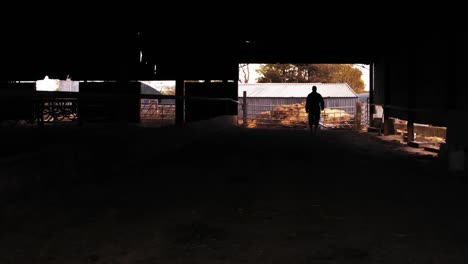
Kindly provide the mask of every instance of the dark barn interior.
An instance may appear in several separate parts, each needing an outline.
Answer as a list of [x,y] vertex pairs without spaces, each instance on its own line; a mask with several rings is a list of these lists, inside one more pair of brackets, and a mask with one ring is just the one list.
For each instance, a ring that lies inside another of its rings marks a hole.
[[[387,25],[379,23],[391,17],[374,17],[364,37],[349,29],[325,23],[318,29],[297,25],[320,24],[324,17],[290,20],[295,22],[268,27],[262,31],[228,26],[229,17],[209,19],[173,13],[188,18],[181,23],[164,23],[162,18],[141,19],[131,25],[125,23],[126,16],[69,24],[67,30],[59,30],[55,23],[2,28],[0,87],[0,122],[15,121],[0,128],[0,263],[421,263],[468,263],[467,197],[464,165],[466,160],[465,117],[466,86],[463,82],[466,68],[466,41],[462,30],[398,21]],[[236,125],[239,63],[362,63],[370,65],[370,101],[384,108],[383,134],[342,130],[324,130],[315,138],[303,129],[249,129]],[[175,96],[168,96],[176,101],[176,125],[167,127],[142,126],[138,115],[140,95],[137,80],[176,80]],[[400,118],[408,121],[408,143],[413,140],[413,124],[418,123],[447,127],[447,139],[443,150],[436,155],[383,139],[389,132],[389,118]],[[60,102],[65,100],[78,104],[78,124],[46,125],[42,119],[43,102]],[[63,80],[68,76],[81,81],[79,93],[36,92],[34,82],[46,76]],[[351,22],[339,20],[340,26]],[[276,30],[287,34],[271,34]]]

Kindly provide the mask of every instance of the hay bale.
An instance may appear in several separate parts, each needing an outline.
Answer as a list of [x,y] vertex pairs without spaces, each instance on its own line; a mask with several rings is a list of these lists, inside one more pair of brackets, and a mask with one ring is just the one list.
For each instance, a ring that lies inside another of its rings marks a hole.
[[348,121],[353,119],[354,117],[353,115],[349,114],[343,110],[339,109],[335,109],[325,108],[322,114],[322,118],[323,118],[325,122],[333,122]]

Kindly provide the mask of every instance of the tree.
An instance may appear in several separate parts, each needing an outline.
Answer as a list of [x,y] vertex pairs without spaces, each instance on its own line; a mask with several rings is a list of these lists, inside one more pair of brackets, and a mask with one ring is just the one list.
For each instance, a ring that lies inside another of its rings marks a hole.
[[171,86],[163,86],[161,90],[161,94],[166,95],[175,95],[175,86],[173,85],[169,85]]
[[258,79],[258,82],[263,83],[310,83],[314,82],[329,83],[346,83],[357,93],[363,92],[365,87],[364,81],[361,79],[362,73],[359,69],[354,68],[352,64],[264,64],[256,71],[261,75]]
[[239,81],[242,83],[248,83],[250,78],[250,73],[249,64],[240,64],[239,68],[241,69],[242,73],[242,79]]
[[332,75],[331,82],[340,83],[347,83],[356,93],[360,93],[364,92],[365,85],[363,80],[361,79],[362,74],[361,70],[355,68],[351,65],[347,64],[340,64],[334,71]]
[[258,82],[263,83],[279,83],[292,82],[296,82],[294,76],[294,68],[293,64],[265,64],[260,67],[256,72],[262,75],[258,78]]

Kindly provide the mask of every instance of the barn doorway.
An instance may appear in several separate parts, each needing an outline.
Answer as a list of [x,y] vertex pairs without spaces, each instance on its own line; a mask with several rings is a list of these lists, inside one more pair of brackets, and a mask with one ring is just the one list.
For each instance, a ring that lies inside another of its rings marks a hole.
[[157,127],[170,126],[175,124],[175,111],[176,107],[175,98],[175,80],[158,81],[150,80],[146,81],[140,80],[140,92],[141,96],[140,103],[140,123],[146,126],[155,126]]
[[239,72],[238,95],[239,103],[238,116],[239,124],[249,128],[289,128],[308,129],[308,116],[305,110],[305,104],[307,96],[312,90],[312,86],[316,86],[318,91],[324,98],[325,107],[321,114],[322,118],[320,122],[322,129],[353,129],[367,124],[368,107],[367,101],[369,88],[369,67],[365,64],[250,64],[244,63],[239,65]]

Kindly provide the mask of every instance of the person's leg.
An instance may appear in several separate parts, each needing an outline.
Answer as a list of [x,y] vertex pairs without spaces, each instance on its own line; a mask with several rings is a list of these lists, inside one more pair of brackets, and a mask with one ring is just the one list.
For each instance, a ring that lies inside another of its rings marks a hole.
[[313,134],[316,135],[318,130],[319,122],[319,113],[313,113],[313,118],[312,122],[313,126]]
[[313,134],[313,117],[312,113],[309,113],[308,123],[309,125],[310,134]]
[[320,119],[320,115],[319,117],[318,115],[315,129],[316,130],[315,133],[316,135],[319,130],[320,132],[320,121],[319,123]]

